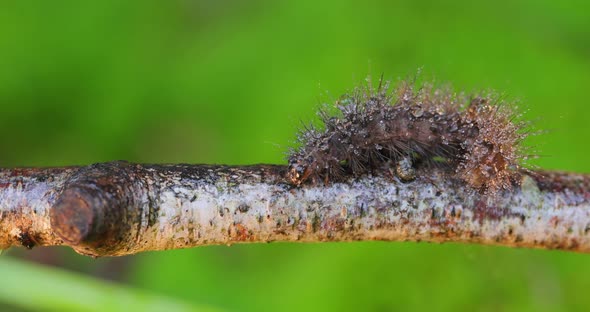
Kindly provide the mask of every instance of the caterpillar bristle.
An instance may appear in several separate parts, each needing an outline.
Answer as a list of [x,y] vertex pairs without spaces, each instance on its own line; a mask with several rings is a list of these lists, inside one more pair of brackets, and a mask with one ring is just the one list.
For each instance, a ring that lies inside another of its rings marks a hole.
[[472,188],[485,193],[493,193],[509,189],[518,184],[525,151],[521,144],[528,134],[527,126],[514,111],[512,105],[500,97],[491,94],[468,97],[461,93],[453,92],[451,87],[435,88],[433,84],[425,84],[416,89],[415,82],[403,81],[391,92],[389,82],[380,79],[376,89],[368,78],[367,84],[342,97],[331,107],[326,106],[319,110],[318,115],[324,126],[322,130],[310,124],[304,125],[298,135],[299,148],[292,149],[288,158],[289,168],[287,179],[294,185],[339,182],[366,174],[383,174],[394,172],[396,177],[405,182],[409,182],[416,178],[416,169],[423,167],[434,167],[442,169],[462,180]]

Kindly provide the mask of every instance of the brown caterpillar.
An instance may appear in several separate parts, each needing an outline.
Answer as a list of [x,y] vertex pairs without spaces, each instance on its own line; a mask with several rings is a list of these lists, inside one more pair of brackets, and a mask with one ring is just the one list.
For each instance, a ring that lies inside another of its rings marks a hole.
[[319,115],[325,126],[323,130],[309,125],[298,134],[299,148],[291,150],[287,178],[293,185],[337,182],[367,174],[376,174],[393,171],[401,181],[412,181],[415,177],[415,169],[421,166],[438,166],[448,169],[449,173],[462,180],[471,187],[485,193],[494,193],[503,189],[509,189],[518,184],[520,179],[521,160],[526,158],[521,142],[526,138],[526,122],[519,121],[510,104],[490,95],[469,97],[451,92],[449,88],[437,90],[428,84],[416,91],[413,83],[402,82],[393,92],[389,91],[389,83],[382,80],[376,89],[370,83],[343,97],[335,103],[337,114],[329,114],[326,109],[320,110]]

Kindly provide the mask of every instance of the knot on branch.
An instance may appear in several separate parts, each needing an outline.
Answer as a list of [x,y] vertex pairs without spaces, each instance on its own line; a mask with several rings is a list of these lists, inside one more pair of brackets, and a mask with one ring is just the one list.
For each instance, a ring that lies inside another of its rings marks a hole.
[[51,226],[59,237],[79,253],[91,255],[107,255],[129,247],[125,242],[134,234],[132,225],[140,223],[141,210],[136,201],[138,193],[142,191],[141,183],[130,173],[135,167],[125,162],[112,162],[97,164],[82,168],[68,180],[50,213]]

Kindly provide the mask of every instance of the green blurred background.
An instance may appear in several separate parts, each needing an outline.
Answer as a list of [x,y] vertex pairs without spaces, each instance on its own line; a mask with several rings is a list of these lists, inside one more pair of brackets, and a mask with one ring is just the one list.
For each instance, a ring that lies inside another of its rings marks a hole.
[[[135,162],[248,163],[284,163],[284,152],[292,141],[300,120],[311,120],[318,104],[351,89],[369,74],[393,79],[410,76],[423,66],[422,77],[453,82],[455,88],[470,91],[493,88],[520,100],[527,110],[525,117],[549,133],[531,138],[528,143],[540,147],[542,158],[534,163],[542,168],[590,172],[586,140],[590,135],[590,107],[587,92],[590,85],[590,1],[284,1],[146,1],[1,1],[0,8],[0,166],[57,166],[123,159]],[[92,260],[64,248],[13,249],[0,258],[0,310],[138,310],[156,300],[190,308],[213,307],[236,311],[459,311],[589,311],[590,257],[584,254],[462,245],[370,242],[362,243],[233,245],[148,253],[128,257]]]

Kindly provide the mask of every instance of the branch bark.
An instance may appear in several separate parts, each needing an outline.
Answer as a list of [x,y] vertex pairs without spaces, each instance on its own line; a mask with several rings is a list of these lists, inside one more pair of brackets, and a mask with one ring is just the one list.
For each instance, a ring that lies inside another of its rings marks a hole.
[[286,167],[277,165],[233,166],[207,165],[143,165],[124,162],[112,162],[81,167],[0,169],[0,247],[21,246],[29,248],[36,246],[68,245],[81,254],[93,256],[120,256],[146,251],[246,242],[295,241],[304,242],[378,240],[399,241],[459,242],[520,247],[562,249],[590,253],[590,175],[555,172],[524,173],[521,187],[492,196],[486,196],[465,187],[464,182],[450,178],[445,172],[436,169],[418,171],[416,181],[403,183],[394,178],[370,176],[348,182],[329,185],[294,187],[285,182]]

